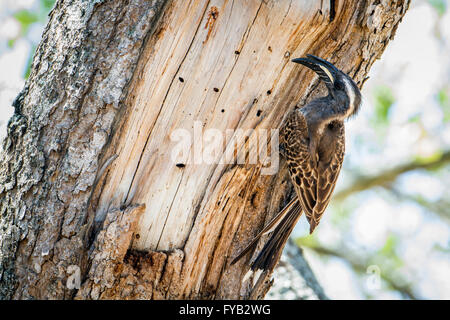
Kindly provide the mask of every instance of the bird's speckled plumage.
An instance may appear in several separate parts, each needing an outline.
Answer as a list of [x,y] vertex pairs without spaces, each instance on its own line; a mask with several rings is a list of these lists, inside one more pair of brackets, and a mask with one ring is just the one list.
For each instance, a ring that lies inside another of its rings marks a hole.
[[361,102],[361,94],[358,87],[350,77],[326,60],[308,54],[306,58],[299,58],[291,61],[304,65],[318,74],[320,80],[324,82],[328,90],[328,96],[318,98],[313,100],[302,108],[291,111],[286,118],[285,122],[280,131],[280,149],[287,162],[290,175],[297,195],[251,242],[232,262],[233,265],[248,252],[256,246],[260,237],[269,233],[273,233],[261,251],[251,265],[251,270],[272,270],[281,254],[281,250],[300,216],[304,212],[312,233],[318,225],[331,199],[343,162],[345,150],[345,132],[344,121],[358,112]]
[[289,172],[302,208],[310,225],[310,232],[314,231],[331,199],[334,188],[341,169],[345,150],[345,130],[343,122],[339,121],[332,122],[324,128],[317,150],[318,155],[316,163],[312,158],[309,151],[309,135],[306,120],[301,110],[295,109],[288,117],[285,124],[280,133],[280,141],[288,166]]

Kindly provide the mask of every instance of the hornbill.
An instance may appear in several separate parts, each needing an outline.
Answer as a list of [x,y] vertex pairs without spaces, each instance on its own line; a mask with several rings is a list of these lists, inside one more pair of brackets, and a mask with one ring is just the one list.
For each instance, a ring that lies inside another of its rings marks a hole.
[[354,115],[359,111],[361,103],[361,94],[359,89],[352,78],[329,62],[308,53],[306,57],[293,59],[292,62],[299,63],[313,70],[325,84],[328,90],[328,95],[313,100],[301,108],[292,110],[288,115],[280,131],[280,149],[282,154],[286,159],[289,171],[297,196],[284,207],[263,229],[233,260],[231,264],[235,263],[256,246],[262,235],[273,233],[257,257],[252,263],[244,281],[254,272],[261,272],[273,269],[281,254],[282,249],[300,216],[304,212],[312,233],[317,226],[332,196],[343,161],[345,149],[345,135],[344,120]]

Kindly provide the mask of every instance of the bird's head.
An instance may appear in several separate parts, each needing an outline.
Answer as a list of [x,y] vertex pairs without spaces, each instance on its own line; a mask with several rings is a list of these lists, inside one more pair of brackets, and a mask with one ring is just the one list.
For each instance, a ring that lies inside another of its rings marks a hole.
[[352,78],[329,62],[313,55],[307,54],[307,58],[297,58],[292,60],[292,62],[299,63],[309,68],[318,74],[319,78],[324,82],[328,89],[330,95],[335,99],[344,103],[348,104],[348,109],[346,113],[346,118],[356,114],[359,110],[362,98],[360,90],[352,79]]

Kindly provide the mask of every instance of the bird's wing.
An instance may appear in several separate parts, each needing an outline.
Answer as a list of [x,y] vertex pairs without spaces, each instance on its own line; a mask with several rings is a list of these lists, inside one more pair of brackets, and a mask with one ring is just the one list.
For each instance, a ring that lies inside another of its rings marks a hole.
[[298,110],[294,110],[288,117],[280,133],[280,141],[283,145],[284,149],[284,155],[287,161],[289,172],[302,208],[308,218],[312,215],[316,202],[317,197],[316,188],[317,173],[311,161],[309,149],[309,135],[306,121],[302,113]]
[[295,189],[296,192],[302,207],[308,219],[312,214],[316,205],[317,197],[317,174],[310,161],[310,154],[307,148],[298,153],[298,158],[293,161],[288,159],[288,166]]
[[328,163],[319,162],[317,169],[317,194],[315,206],[309,221],[310,225],[310,232],[311,234],[319,223],[321,218],[331,199],[343,162],[345,151],[345,131],[343,123],[341,122],[335,144],[335,151],[332,156],[331,161]]

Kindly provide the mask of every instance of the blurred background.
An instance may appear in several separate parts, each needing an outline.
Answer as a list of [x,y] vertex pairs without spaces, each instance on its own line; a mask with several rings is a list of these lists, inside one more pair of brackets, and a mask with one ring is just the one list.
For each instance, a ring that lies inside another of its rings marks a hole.
[[[314,234],[309,237],[307,224],[302,218],[293,233],[294,240],[303,248],[306,257],[328,297],[332,299],[450,299],[450,56],[450,9],[447,0],[414,0],[399,27],[395,39],[388,46],[381,59],[374,64],[363,90],[364,104],[358,117],[347,123],[347,152],[343,169],[331,204]],[[0,140],[6,135],[6,123],[13,113],[11,103],[22,88],[29,73],[32,56],[38,44],[54,0],[0,0]]]

